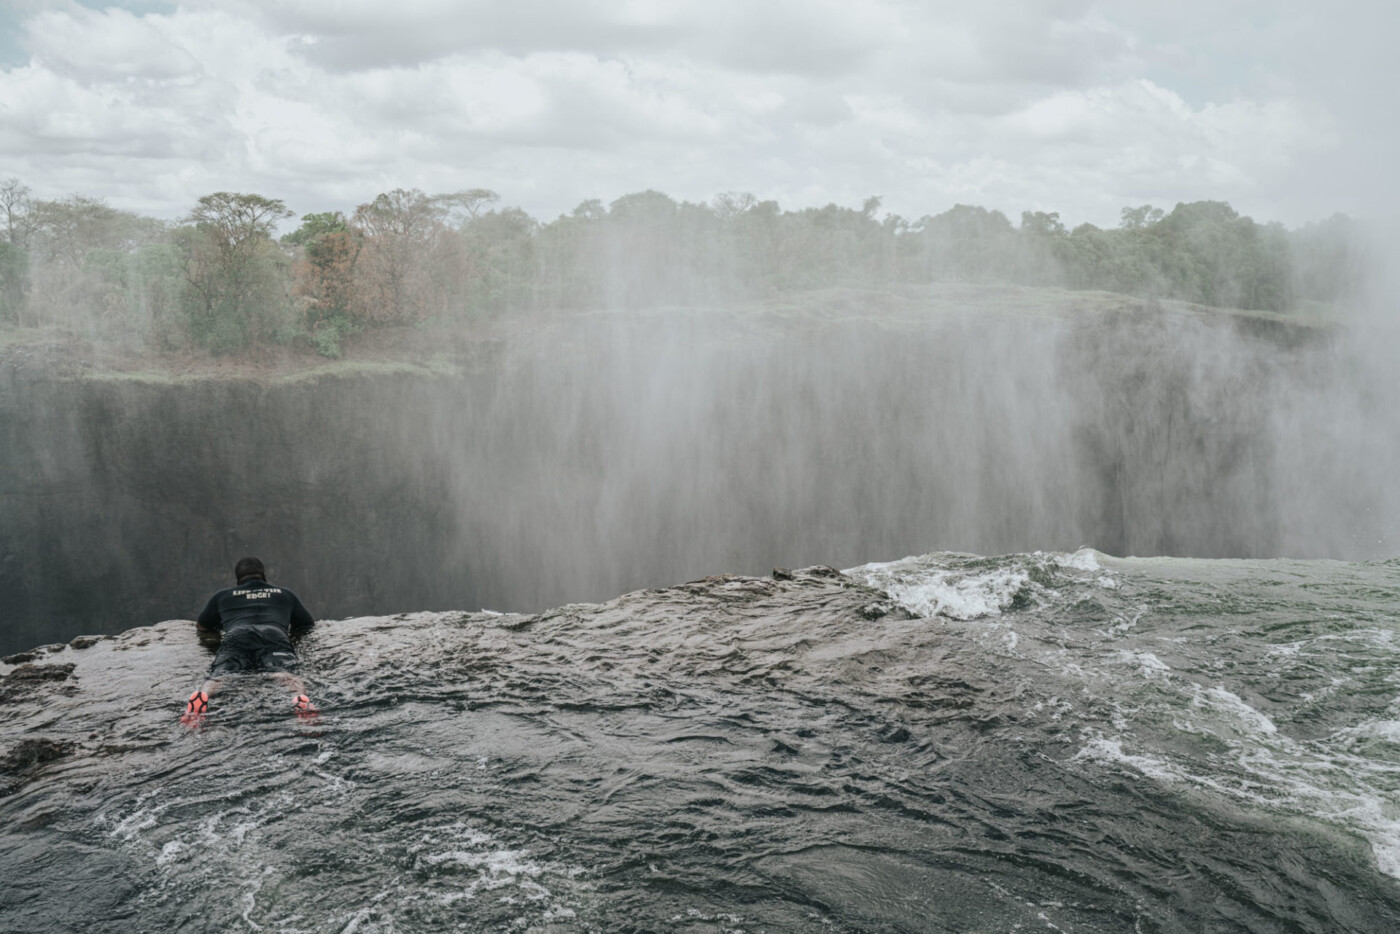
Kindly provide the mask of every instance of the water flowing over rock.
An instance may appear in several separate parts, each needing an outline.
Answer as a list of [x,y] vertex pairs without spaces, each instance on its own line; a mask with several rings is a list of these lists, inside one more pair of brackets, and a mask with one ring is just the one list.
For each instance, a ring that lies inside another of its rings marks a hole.
[[1115,560],[1087,551],[985,558],[944,553],[838,572],[821,566],[758,577],[723,575],[532,615],[448,611],[323,621],[299,646],[320,723],[298,722],[283,687],[257,676],[229,680],[198,731],[177,724],[181,703],[210,661],[187,621],[170,621],[0,669],[6,682],[30,686],[0,701],[0,749],[7,792],[0,801],[0,920],[10,930],[505,931],[1206,931],[1384,932],[1400,917],[1400,835],[1384,801],[1393,780],[1395,624],[1400,565]]

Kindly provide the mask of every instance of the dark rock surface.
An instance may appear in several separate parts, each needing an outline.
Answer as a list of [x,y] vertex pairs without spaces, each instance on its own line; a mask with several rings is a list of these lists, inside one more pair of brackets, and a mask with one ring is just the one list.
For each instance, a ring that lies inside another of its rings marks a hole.
[[68,680],[74,671],[75,663],[41,665],[25,661],[0,678],[0,702],[10,701],[28,695],[45,687]]
[[58,758],[70,752],[74,747],[74,743],[38,737],[23,739],[0,756],[0,773],[17,773],[36,765]]
[[72,673],[75,667],[73,663],[45,665],[39,665],[25,662],[17,666],[4,677],[4,684],[11,684],[62,681],[67,679]]

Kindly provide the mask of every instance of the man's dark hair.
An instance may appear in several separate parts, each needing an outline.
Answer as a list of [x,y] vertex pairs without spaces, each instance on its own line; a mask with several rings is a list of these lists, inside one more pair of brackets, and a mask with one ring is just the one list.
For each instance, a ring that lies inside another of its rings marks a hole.
[[257,557],[244,557],[235,564],[235,574],[236,582],[240,584],[249,579],[265,580],[266,573],[262,562]]

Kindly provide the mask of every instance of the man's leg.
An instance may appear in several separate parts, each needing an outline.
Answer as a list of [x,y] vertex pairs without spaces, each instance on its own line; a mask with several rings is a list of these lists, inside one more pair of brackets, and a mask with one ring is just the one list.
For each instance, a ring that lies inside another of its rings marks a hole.
[[300,695],[305,694],[305,686],[303,681],[297,675],[287,672],[276,671],[270,672],[270,676],[282,684],[295,695]]
[[190,695],[181,722],[188,726],[196,726],[200,724],[208,710],[210,697],[222,686],[219,676],[239,671],[246,667],[240,646],[236,638],[230,638],[222,641],[203,685]]
[[307,718],[316,716],[318,712],[315,706],[311,702],[305,691],[305,685],[302,679],[289,672],[274,671],[270,673],[271,677],[287,687],[294,695],[293,705],[295,713],[300,717]]
[[217,679],[209,678],[204,683],[202,687],[191,694],[189,698],[184,712],[181,718],[181,722],[188,726],[195,726],[202,722],[203,718],[208,711],[209,699],[221,684]]

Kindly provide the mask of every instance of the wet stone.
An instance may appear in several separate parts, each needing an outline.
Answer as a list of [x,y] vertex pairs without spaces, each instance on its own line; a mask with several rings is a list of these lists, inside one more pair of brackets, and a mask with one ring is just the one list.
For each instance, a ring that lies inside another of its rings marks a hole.
[[880,742],[890,744],[905,743],[911,739],[911,734],[908,729],[902,727],[887,727],[880,732],[878,736]]
[[53,760],[67,754],[74,744],[57,740],[44,738],[24,739],[0,757],[0,773],[16,773],[37,764]]
[[775,567],[772,572],[773,579],[781,581],[788,581],[793,580],[793,572],[789,569],[785,568]]
[[0,663],[11,665],[19,665],[24,663],[31,662],[41,654],[36,651],[27,651],[14,654],[0,658]]
[[33,691],[46,684],[64,681],[70,677],[75,667],[73,663],[46,665],[23,663],[7,674],[0,682],[0,701],[15,699]]
[[78,636],[68,643],[70,647],[76,650],[86,649],[102,641],[104,637],[100,636]]
[[72,663],[49,665],[38,665],[30,663],[20,664],[2,680],[7,684],[21,682],[58,681],[67,680],[76,666]]

